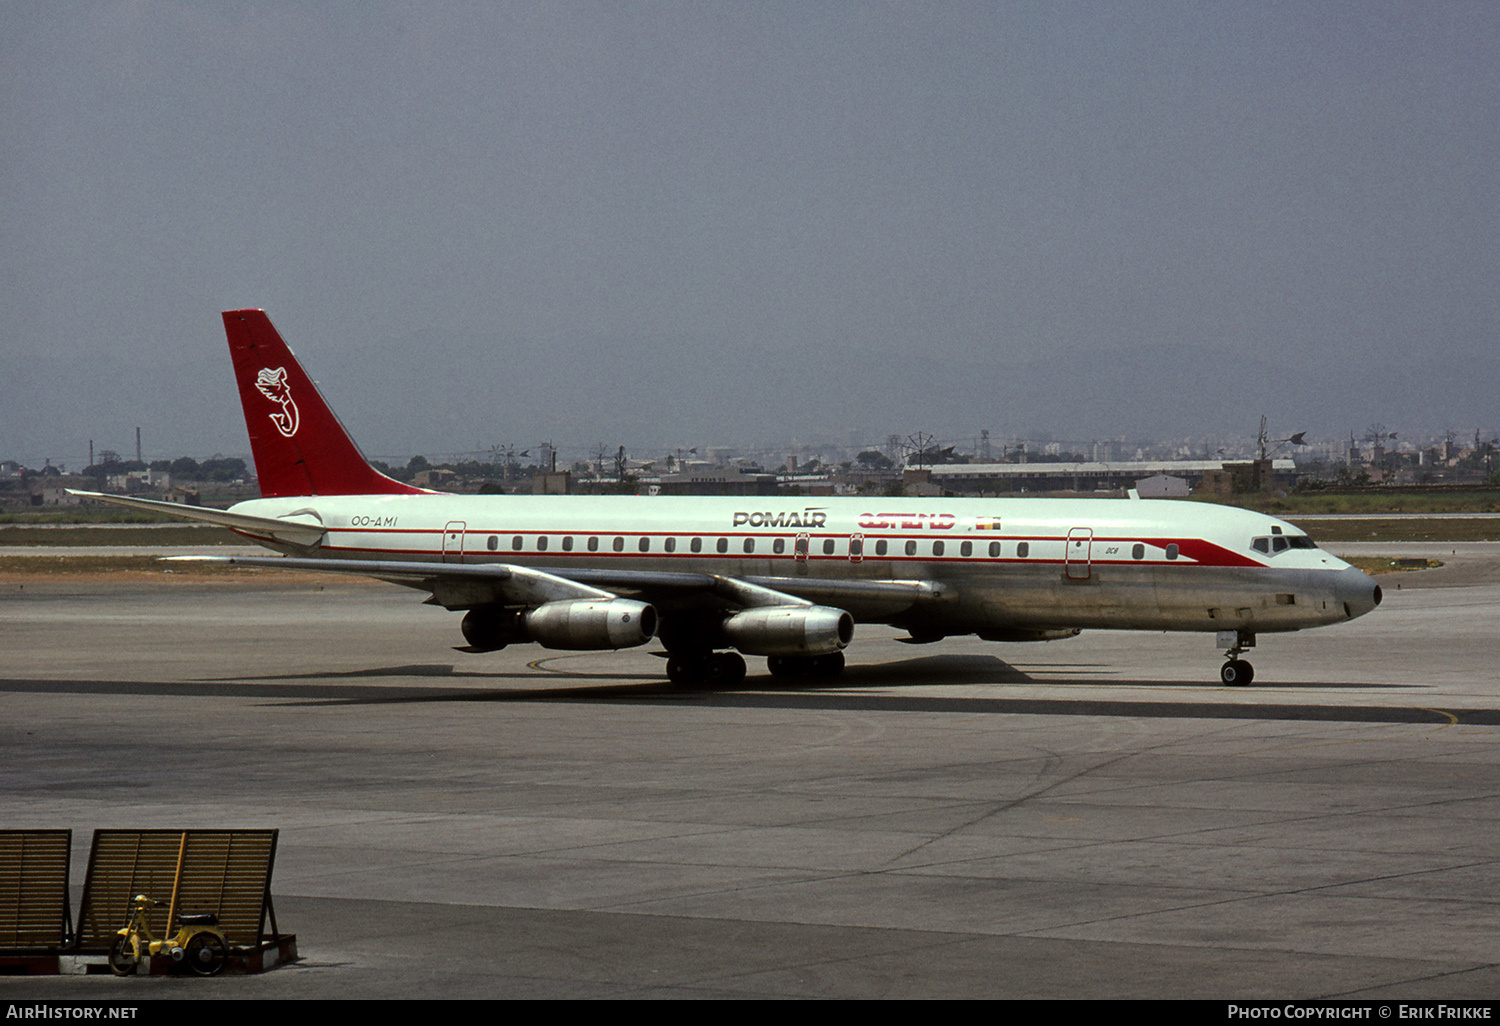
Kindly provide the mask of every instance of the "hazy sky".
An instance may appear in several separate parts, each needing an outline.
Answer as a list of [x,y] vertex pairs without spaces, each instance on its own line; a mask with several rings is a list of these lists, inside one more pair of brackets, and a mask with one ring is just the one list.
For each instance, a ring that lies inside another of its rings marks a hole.
[[871,439],[923,430],[952,440],[1046,430],[1065,438],[1252,434],[1263,412],[1276,428],[1333,437],[1380,422],[1401,431],[1500,428],[1500,5],[1492,2],[690,3],[65,2],[0,4],[0,254],[0,456],[83,465],[89,443],[131,454],[139,424],[148,458],[247,451],[218,311],[264,306],[368,454],[390,457],[554,440],[564,449],[726,444],[738,439]]

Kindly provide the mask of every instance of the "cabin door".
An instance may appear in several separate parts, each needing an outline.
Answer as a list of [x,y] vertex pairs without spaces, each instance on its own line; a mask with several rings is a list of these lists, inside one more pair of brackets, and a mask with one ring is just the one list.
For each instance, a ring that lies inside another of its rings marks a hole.
[[1074,528],[1069,531],[1066,543],[1065,562],[1066,577],[1075,580],[1086,580],[1091,576],[1090,556],[1092,537],[1092,530],[1088,528]]
[[462,521],[452,521],[445,526],[442,544],[442,561],[458,563],[463,562],[463,553],[464,533],[466,524]]

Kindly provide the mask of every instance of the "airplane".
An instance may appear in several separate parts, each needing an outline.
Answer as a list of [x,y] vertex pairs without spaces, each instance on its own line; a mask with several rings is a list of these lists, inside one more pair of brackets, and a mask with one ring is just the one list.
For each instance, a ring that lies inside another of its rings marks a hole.
[[1243,655],[1259,636],[1351,621],[1380,605],[1382,590],[1367,574],[1320,549],[1301,529],[1268,515],[1213,504],[1143,499],[567,496],[467,495],[437,492],[396,481],[370,466],[262,309],[222,313],[262,496],[223,510],[90,492],[76,495],[227,527],[282,556],[188,557],[245,566],[353,573],[427,592],[426,602],[461,612],[465,652],[484,653],[527,642],[562,650],[615,650],[657,642],[665,649],[667,678],[678,686],[734,686],[746,677],[745,655],[763,656],[774,676],[828,678],[841,673],[857,622],[904,628],[914,645],[965,634],[996,642],[1055,641],[1088,629],[1211,632],[1225,652],[1219,679],[1227,686],[1249,685],[1255,672]]

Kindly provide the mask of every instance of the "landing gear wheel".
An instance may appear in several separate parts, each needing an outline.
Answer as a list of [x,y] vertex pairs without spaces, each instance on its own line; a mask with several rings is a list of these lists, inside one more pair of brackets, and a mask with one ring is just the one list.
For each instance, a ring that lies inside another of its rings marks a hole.
[[845,666],[845,655],[841,652],[837,652],[814,658],[811,672],[813,676],[824,678],[835,678],[841,674]]
[[844,670],[845,658],[843,652],[837,652],[820,656],[769,656],[767,662],[769,672],[774,676],[783,677],[805,677],[828,678],[836,677]]
[[667,661],[667,675],[670,682],[675,686],[684,687],[694,686],[702,681],[706,675],[703,659],[687,656],[670,656]]
[[228,959],[228,950],[224,941],[216,934],[206,931],[194,935],[185,946],[184,960],[197,975],[209,976],[216,975],[222,970]]
[[743,682],[746,676],[747,670],[743,657],[736,652],[715,653],[711,658],[712,678],[715,684],[730,687],[736,686]]
[[1224,664],[1220,674],[1222,683],[1227,686],[1247,686],[1252,682],[1254,675],[1253,667],[1247,660],[1233,659]]
[[732,687],[741,683],[746,675],[746,667],[743,657],[736,652],[711,653],[706,652],[687,655],[672,655],[667,659],[667,676],[674,685],[686,688],[698,688],[706,686],[723,686]]
[[119,976],[127,976],[135,973],[139,962],[129,937],[120,934],[116,939],[110,950],[108,957],[108,964],[113,974]]

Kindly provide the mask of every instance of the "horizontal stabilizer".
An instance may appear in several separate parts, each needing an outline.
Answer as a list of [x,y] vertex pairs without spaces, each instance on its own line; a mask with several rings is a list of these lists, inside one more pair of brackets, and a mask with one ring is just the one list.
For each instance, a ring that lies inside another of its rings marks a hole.
[[282,518],[265,518],[205,507],[125,496],[69,489],[69,494],[186,520],[215,524],[256,536],[269,538],[300,547],[316,547],[327,530],[311,511]]

